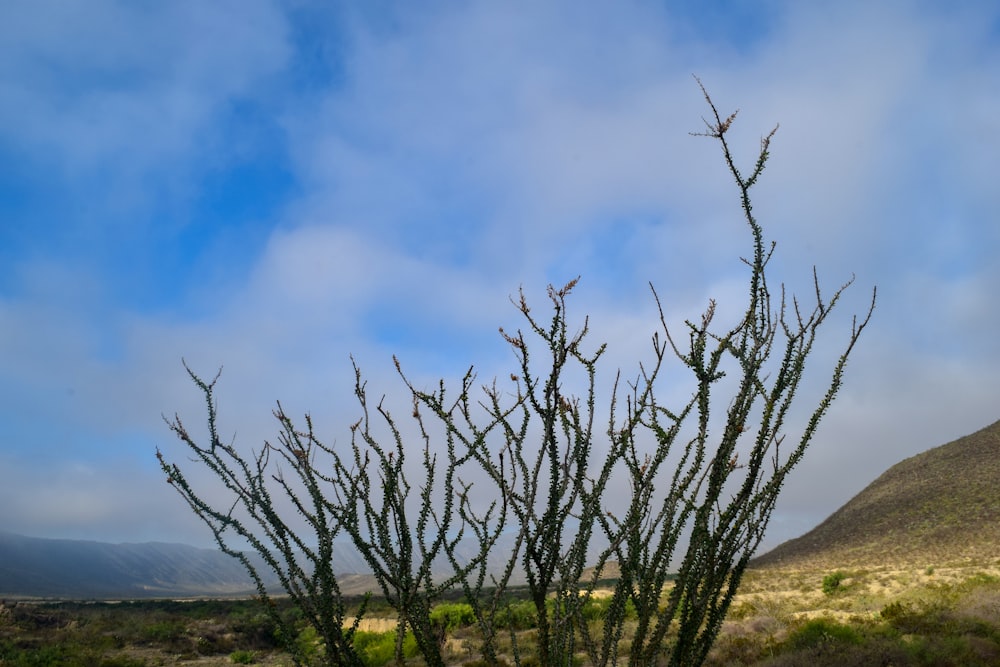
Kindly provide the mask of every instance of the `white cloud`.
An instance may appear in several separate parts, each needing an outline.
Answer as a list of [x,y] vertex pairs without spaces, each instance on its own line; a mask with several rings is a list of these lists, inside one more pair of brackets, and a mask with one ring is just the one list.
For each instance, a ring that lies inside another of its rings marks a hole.
[[[690,73],[699,73],[724,115],[740,106],[731,142],[742,169],[749,170],[761,135],[781,123],[754,207],[777,246],[772,281],[810,298],[813,263],[827,291],[858,274],[820,353],[833,354],[846,337],[851,312],[864,312],[872,283],[880,285],[880,304],[849,368],[845,388],[789,489],[776,525],[813,524],[900,458],[973,430],[995,419],[998,311],[994,306],[997,195],[998,99],[989,83],[999,55],[979,15],[923,13],[906,5],[783,6],[766,39],[727,48],[650,7],[607,3],[591,10],[524,4],[516,12],[490,5],[397,10],[392,20],[377,25],[352,16],[339,79],[327,89],[269,104],[286,131],[301,196],[289,202],[240,286],[199,286],[197,320],[106,303],[105,276],[44,264],[25,269],[21,293],[3,300],[4,383],[31,386],[18,409],[46,391],[79,386],[74,407],[60,407],[61,430],[136,435],[136,448],[169,440],[160,412],[200,415],[200,400],[178,364],[183,355],[200,374],[226,365],[219,391],[228,431],[252,446],[275,432],[269,411],[280,397],[294,414],[312,409],[338,438],[355,416],[348,353],[356,353],[378,391],[397,392],[391,353],[422,383],[478,363],[483,380],[506,372],[511,358],[495,328],[521,325],[507,297],[523,284],[538,312],[545,308],[543,284],[584,276],[570,304],[576,314],[590,313],[595,340],[609,341],[608,365],[633,373],[657,324],[646,281],[653,280],[673,322],[698,317],[712,296],[730,316],[745,298],[739,256],[749,252],[736,191],[711,140],[690,137],[707,110]],[[287,19],[272,5],[171,4],[146,14],[127,4],[69,5],[62,25],[39,14],[10,15],[0,45],[0,84],[12,103],[0,111],[5,140],[55,168],[97,179],[105,167],[135,199],[149,195],[148,175],[184,181],[198,149],[224,152],[224,108],[234,98],[267,95],[293,56]],[[78,498],[101,523],[100,501]],[[78,89],[51,73],[81,73]],[[123,343],[102,358],[107,339]],[[53,480],[84,479],[66,471]]]
[[[213,141],[211,124],[229,111],[225,105],[238,96],[255,94],[284,65],[290,54],[286,20],[272,3],[264,1],[215,3],[179,2],[142,8],[110,0],[101,2],[46,2],[6,6],[0,13],[0,82],[5,103],[0,110],[0,138],[26,162],[47,170],[50,180],[66,182],[95,214],[88,222],[99,225],[103,211],[128,211],[154,193],[184,196],[190,187],[190,172],[203,170],[205,165],[193,166],[189,160]],[[227,146],[215,143],[214,151],[225,154]]]

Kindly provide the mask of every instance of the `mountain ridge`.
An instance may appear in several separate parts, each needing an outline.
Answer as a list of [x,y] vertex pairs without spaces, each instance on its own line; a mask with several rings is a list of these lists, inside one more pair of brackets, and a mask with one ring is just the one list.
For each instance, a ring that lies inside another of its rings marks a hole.
[[0,532],[0,596],[85,599],[136,598],[206,594],[240,594],[254,591],[254,585],[237,560],[218,551],[162,542],[112,544],[95,541],[28,537],[8,532]]
[[[0,598],[32,598],[70,600],[130,599],[184,597],[244,597],[258,594],[254,582],[238,560],[216,549],[205,549],[178,543],[154,542],[117,544],[97,541],[30,537],[0,530]],[[333,560],[341,591],[346,595],[359,595],[378,590],[378,584],[363,557],[351,544],[334,541]],[[279,581],[257,553],[247,552],[269,591],[279,595],[284,594]]]
[[[256,586],[239,561],[219,550],[200,548],[178,543],[156,542],[116,544],[96,541],[30,537],[0,530],[0,597],[76,599],[129,599],[136,598],[256,595]],[[357,574],[361,558],[347,550],[338,550],[337,555],[346,574]],[[280,583],[256,555],[252,555],[268,589],[280,590]]]
[[903,460],[889,468],[873,482],[817,526],[803,535],[785,542],[751,561],[751,568],[801,568],[888,565],[931,567],[944,564],[996,558],[1000,553],[1000,420],[975,432]]

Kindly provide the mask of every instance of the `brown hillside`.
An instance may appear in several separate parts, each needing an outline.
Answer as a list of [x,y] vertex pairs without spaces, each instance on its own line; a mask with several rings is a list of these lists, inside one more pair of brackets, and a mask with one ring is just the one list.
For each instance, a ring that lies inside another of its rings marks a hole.
[[859,566],[937,566],[971,560],[1000,559],[1000,425],[999,421],[981,430],[898,463],[809,533],[784,543],[753,561],[751,567],[812,568]]

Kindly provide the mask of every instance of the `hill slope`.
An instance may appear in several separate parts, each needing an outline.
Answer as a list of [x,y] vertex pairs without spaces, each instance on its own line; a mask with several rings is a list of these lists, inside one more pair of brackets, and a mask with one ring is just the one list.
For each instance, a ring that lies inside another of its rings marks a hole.
[[793,567],[798,568],[888,565],[935,566],[969,560],[995,559],[1000,556],[1000,425],[999,421],[981,430],[898,463],[809,533],[784,543],[752,561],[751,567]]
[[0,596],[94,599],[200,595],[244,594],[254,591],[254,585],[238,561],[218,551],[168,543],[112,544],[89,541],[34,538],[0,531]]

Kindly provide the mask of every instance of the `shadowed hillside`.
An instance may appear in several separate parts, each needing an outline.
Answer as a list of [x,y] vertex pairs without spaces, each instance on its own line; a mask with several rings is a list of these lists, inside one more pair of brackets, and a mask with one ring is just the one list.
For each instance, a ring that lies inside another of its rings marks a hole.
[[855,497],[809,533],[785,543],[752,561],[752,567],[792,567],[796,568],[886,565],[935,566],[967,560],[995,559],[1000,557],[1000,421],[979,431],[896,464]]
[[[27,537],[0,530],[0,597],[31,597],[65,599],[128,599],[170,597],[256,595],[255,585],[239,561],[216,549],[201,549],[181,544],[156,543],[114,544],[92,541]],[[332,546],[341,593],[351,596],[378,590],[378,585],[363,557],[348,541],[336,541]],[[258,555],[250,554],[269,590],[280,591],[280,583]],[[469,550],[459,544],[459,557]],[[502,553],[506,543],[500,541],[497,551]]]
[[[180,544],[152,543],[134,544],[113,544],[89,541],[32,538],[0,531],[0,597],[36,597],[66,599],[128,599],[177,596],[250,595],[256,593],[255,585],[239,561],[217,550],[197,548]],[[347,572],[363,570],[365,564],[357,553],[338,544],[334,551],[336,562]],[[343,575],[342,587],[346,594],[360,594],[373,589],[371,577],[363,574]],[[279,589],[279,582],[257,556],[252,555],[268,588]]]
[[134,598],[178,595],[247,594],[254,592],[254,584],[236,560],[216,550],[200,549],[184,545],[159,543],[133,544],[110,544],[101,542],[34,538],[0,532],[0,595],[66,598]]

